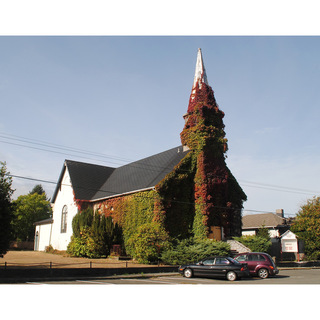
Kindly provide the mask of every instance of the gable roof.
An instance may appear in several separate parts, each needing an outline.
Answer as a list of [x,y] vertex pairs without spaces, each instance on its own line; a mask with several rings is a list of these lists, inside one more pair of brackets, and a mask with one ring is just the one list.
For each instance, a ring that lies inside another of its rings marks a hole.
[[54,203],[62,181],[66,168],[68,169],[76,200],[95,201],[114,196],[146,189],[151,189],[157,184],[185,157],[188,152],[184,152],[182,145],[160,153],[126,165],[116,168],[109,167],[74,161],[66,160],[62,169],[52,200]]
[[75,195],[75,198],[81,200],[90,200],[94,195],[101,187],[104,183],[116,169],[109,167],[97,165],[66,160],[67,165]]
[[74,194],[76,199],[83,200],[90,200],[92,197],[115,169],[115,168],[86,163],[75,161],[69,160],[65,160],[57,185],[52,198],[51,202],[54,203],[59,190],[61,186],[62,180],[67,168],[69,173]]
[[271,213],[267,213],[265,214],[259,214],[247,215],[242,217],[242,225],[243,223],[242,229],[246,229],[259,228],[263,226],[267,228],[270,227],[276,227],[280,225],[284,225],[285,223],[285,219],[275,214]]

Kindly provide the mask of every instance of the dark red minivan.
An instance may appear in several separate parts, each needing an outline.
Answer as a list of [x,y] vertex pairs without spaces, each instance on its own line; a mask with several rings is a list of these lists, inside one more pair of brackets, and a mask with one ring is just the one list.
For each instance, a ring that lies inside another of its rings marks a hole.
[[263,279],[267,278],[269,276],[273,276],[279,273],[279,271],[276,266],[273,260],[269,254],[261,252],[250,252],[248,253],[243,253],[236,255],[234,259],[241,263],[246,263],[248,266],[250,273],[250,275],[254,276],[258,276]]

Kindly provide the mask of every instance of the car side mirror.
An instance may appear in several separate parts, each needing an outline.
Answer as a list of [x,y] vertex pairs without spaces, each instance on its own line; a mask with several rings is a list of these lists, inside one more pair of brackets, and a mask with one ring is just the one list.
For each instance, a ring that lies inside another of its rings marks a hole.
[[203,262],[201,261],[196,264],[200,265],[203,265]]

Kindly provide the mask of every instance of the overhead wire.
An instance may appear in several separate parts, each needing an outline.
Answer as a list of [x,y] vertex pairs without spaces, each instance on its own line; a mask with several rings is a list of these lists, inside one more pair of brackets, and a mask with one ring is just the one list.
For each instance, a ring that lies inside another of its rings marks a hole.
[[[70,148],[70,147],[53,144],[51,145],[46,142],[38,140],[19,137],[19,136],[0,133],[0,137],[4,138],[28,143],[37,145],[46,146],[52,148],[84,154],[96,156],[107,158],[124,162],[126,163],[121,165],[127,165],[133,167],[142,168],[140,164],[136,161],[128,162],[133,160],[109,155],[100,153],[90,152],[82,149]],[[312,195],[319,194],[320,191],[316,191],[289,187],[283,186],[273,185],[256,182],[248,181],[234,178],[234,180],[241,182],[241,185],[244,186],[254,188],[260,188],[269,190],[300,194]],[[83,156],[57,151],[45,149],[40,148],[32,146],[0,140],[0,142],[13,145],[20,146],[37,150],[42,151],[64,155],[73,157],[75,156],[79,158],[88,160],[99,161],[110,163],[118,165],[122,163],[105,160],[99,159],[99,160]],[[149,164],[143,162],[143,169],[148,170],[152,170],[157,171],[160,169],[171,171],[173,169],[170,167],[162,167]],[[222,176],[217,176],[216,174],[215,178],[225,178]],[[6,135],[14,137],[14,138],[4,136]],[[186,172],[188,170],[181,170]],[[39,142],[32,142],[37,141]]]
[[[105,198],[106,199],[113,197],[120,197],[124,195],[123,193],[116,192],[108,190],[103,189],[87,188],[83,186],[71,185],[73,184],[60,183],[61,187],[62,186],[87,190],[98,192],[103,192],[111,194],[111,197],[110,195]],[[9,177],[22,179],[39,182],[44,183],[53,184],[57,187],[59,183],[53,181],[35,178],[28,177],[6,173],[5,175]],[[182,201],[174,199],[166,199],[165,202],[170,202],[184,204],[194,205],[194,202]],[[248,209],[243,209],[243,211],[249,212],[270,213],[274,213],[276,212],[260,210]],[[155,199],[154,197],[150,197],[143,195],[139,194],[138,197],[146,198],[151,199]],[[217,207],[215,208],[222,209],[230,209],[230,207],[215,206]],[[288,213],[286,211],[286,215],[290,216],[294,216],[296,214]],[[238,210],[243,208],[233,208]],[[93,200],[89,200],[87,201],[94,202],[94,200]]]
[[[136,161],[129,163],[133,160],[89,151],[50,143],[39,140],[26,138],[15,135],[8,134],[0,132],[0,138],[2,138],[30,144],[31,145],[25,145],[23,144],[0,140],[0,142],[13,145],[20,146],[46,152],[55,153],[90,160],[100,161],[119,165],[122,163],[109,161],[102,158],[125,162],[121,165],[126,165],[134,167],[141,167]],[[283,186],[273,185],[237,179],[230,177],[237,181],[241,182],[241,186],[284,192],[290,193],[311,195],[315,195],[320,193],[319,191],[314,191]],[[149,164],[143,163],[144,170],[152,170],[167,169],[171,171],[173,168],[156,166]],[[10,175],[13,177],[46,183],[57,184],[56,182],[40,179],[31,178],[14,175]],[[84,156],[78,154],[88,155],[96,156],[103,159],[94,159]],[[36,145],[46,147],[57,150],[52,150],[31,146]],[[247,209],[243,211],[254,212],[263,212],[260,210],[251,210]],[[58,150],[69,151],[77,154],[69,154],[65,152],[57,151]],[[95,190],[111,193],[118,194],[111,191],[103,190]],[[220,176],[214,176],[217,178],[225,178]],[[81,189],[81,186],[77,187]]]

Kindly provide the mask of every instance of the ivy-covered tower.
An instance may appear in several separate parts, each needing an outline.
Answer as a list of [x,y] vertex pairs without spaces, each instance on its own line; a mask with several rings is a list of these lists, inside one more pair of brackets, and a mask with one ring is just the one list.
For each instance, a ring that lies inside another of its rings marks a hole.
[[184,116],[185,125],[181,134],[181,140],[185,151],[189,150],[187,154],[175,169],[156,187],[163,200],[162,209],[165,216],[165,225],[171,235],[179,237],[187,237],[188,233],[199,239],[206,237],[219,240],[241,235],[241,212],[246,196],[242,189],[226,165],[225,159],[228,148],[225,136],[223,119],[224,115],[216,102],[212,88],[208,84],[207,77],[203,62],[201,50],[199,48],[197,59],[194,81],[191,93],[187,112]]

